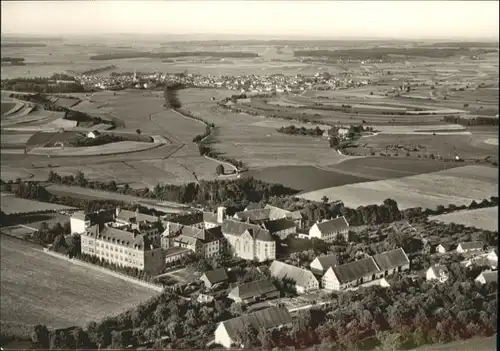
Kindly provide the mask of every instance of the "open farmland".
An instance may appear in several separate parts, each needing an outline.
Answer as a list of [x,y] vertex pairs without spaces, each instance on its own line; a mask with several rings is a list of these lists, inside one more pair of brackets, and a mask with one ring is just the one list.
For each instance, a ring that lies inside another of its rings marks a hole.
[[85,267],[69,264],[65,261],[43,253],[39,247],[4,235],[0,235],[1,253],[1,320],[7,322],[14,322],[30,324],[44,324],[52,328],[61,328],[75,325],[84,326],[88,322],[98,320],[127,310],[155,295],[155,291],[120,279],[98,271],[90,270]]
[[[159,200],[151,200],[124,194],[110,192],[74,186],[67,186],[54,184],[46,187],[47,191],[55,195],[62,196],[69,196],[92,200],[112,200],[139,204],[143,206],[150,207],[160,206],[159,204]],[[163,207],[162,211],[169,210],[166,212],[177,213],[190,208],[185,205],[176,203],[163,201],[161,207]],[[166,206],[170,207],[167,210]]]
[[387,197],[396,200],[400,209],[418,207],[435,209],[438,205],[469,205],[472,200],[479,201],[492,196],[498,193],[498,173],[496,168],[484,166],[465,166],[447,170],[395,179],[384,180],[332,187],[301,194],[299,197],[310,200],[321,201],[322,197],[326,196],[331,200],[342,200],[346,206],[353,208],[374,204],[382,203]]
[[463,210],[435,216],[430,216],[429,219],[431,220],[435,220],[440,222],[461,224],[469,227],[473,227],[493,231],[498,231],[498,207],[490,207],[486,208],[467,210]]
[[75,209],[72,207],[59,205],[57,204],[47,203],[31,200],[19,198],[14,196],[10,194],[1,193],[1,203],[0,205],[1,211],[8,215],[13,214],[29,213],[40,212],[47,212],[68,210]]
[[458,167],[462,164],[450,162],[444,163],[428,159],[414,159],[410,162],[404,158],[367,157],[365,158],[356,158],[348,159],[340,163],[332,165],[326,165],[321,167],[315,166],[284,166],[260,168],[244,173],[245,176],[251,176],[257,179],[273,183],[279,183],[306,192],[325,188],[357,183],[379,180],[398,178],[421,174],[428,173],[451,168]]

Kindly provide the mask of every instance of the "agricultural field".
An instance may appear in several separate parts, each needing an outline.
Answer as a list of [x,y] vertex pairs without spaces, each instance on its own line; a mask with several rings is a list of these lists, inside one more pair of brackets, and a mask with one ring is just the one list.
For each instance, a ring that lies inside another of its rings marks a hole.
[[428,159],[415,159],[410,162],[405,158],[365,157],[348,159],[335,165],[326,165],[321,167],[315,166],[292,166],[270,167],[251,170],[243,174],[246,176],[251,176],[257,179],[273,183],[279,183],[304,192],[345,185],[380,180],[399,178],[415,175],[429,173],[461,166],[463,164],[451,162],[444,163]]
[[353,208],[381,203],[388,198],[394,199],[398,204],[400,209],[416,207],[429,208],[433,209],[440,205],[446,206],[450,204],[459,205],[469,205],[473,200],[481,201],[498,193],[498,173],[496,168],[485,166],[466,166],[446,170],[394,179],[366,182],[322,189],[301,194],[299,197],[310,200],[319,201],[326,195],[330,200],[342,200],[346,206]]
[[60,328],[78,325],[84,327],[88,322],[98,320],[124,311],[133,307],[157,294],[154,290],[131,283],[109,275],[80,266],[69,264],[65,261],[51,256],[43,252],[38,246],[4,235],[0,235],[1,253],[0,257],[1,263],[1,322],[8,322],[33,324],[44,324],[51,328]]
[[57,204],[46,203],[37,201],[19,198],[14,196],[10,194],[6,194],[2,193],[1,196],[0,207],[1,211],[8,215],[13,214],[27,213],[42,212],[61,211],[75,209],[72,207],[59,205]]
[[185,205],[171,202],[163,202],[161,203],[157,200],[150,200],[129,195],[92,189],[73,186],[68,186],[53,184],[46,187],[46,190],[52,194],[59,196],[69,196],[92,200],[112,200],[139,204],[148,207],[162,207],[164,212],[178,213],[189,208]]
[[435,220],[440,222],[449,223],[455,223],[467,226],[493,231],[498,231],[498,207],[490,207],[488,208],[475,209],[469,210],[465,210],[457,211],[445,214],[434,216],[429,217],[430,220]]

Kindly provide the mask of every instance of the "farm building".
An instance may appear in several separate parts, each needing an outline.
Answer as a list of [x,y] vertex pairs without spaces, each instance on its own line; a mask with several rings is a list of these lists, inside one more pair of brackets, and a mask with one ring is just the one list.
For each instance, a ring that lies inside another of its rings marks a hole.
[[280,294],[276,287],[274,286],[272,282],[267,279],[262,279],[260,280],[254,281],[240,285],[231,290],[228,295],[228,298],[238,303],[245,303],[245,304],[259,301],[271,299],[278,298]]
[[226,272],[224,268],[219,268],[217,269],[205,272],[200,278],[200,279],[204,284],[207,289],[212,289],[223,284],[228,281],[228,277]]
[[397,273],[409,270],[410,266],[410,262],[402,247],[394,250],[389,251],[342,265],[335,265],[328,268],[322,279],[323,288],[330,290],[341,290],[393,275]]
[[246,315],[221,322],[215,330],[215,343],[219,344],[226,348],[239,347],[244,347],[236,341],[239,333],[243,332],[248,325],[252,326],[255,330],[259,330],[263,329],[267,331],[292,326],[292,320],[291,316],[287,310],[276,307],[265,309]]
[[275,278],[280,279],[292,279],[295,283],[296,289],[298,294],[301,294],[319,289],[319,282],[311,271],[287,264],[283,262],[275,260],[272,263],[270,267],[270,275]]
[[378,278],[381,278],[380,271],[372,257],[361,259],[353,262],[328,268],[322,279],[322,288],[329,290],[342,290],[359,285]]
[[88,132],[86,136],[87,136],[87,138],[95,139],[96,138],[100,136],[102,134],[99,131],[95,130]]
[[110,224],[105,224],[101,229],[101,225],[97,224],[85,230],[81,237],[81,252],[84,254],[95,256],[103,260],[125,267],[129,267],[136,268],[150,275],[156,275],[162,272],[164,265],[164,261],[162,249],[158,246],[146,235],[141,234],[135,229],[123,226],[119,228],[112,227]]
[[441,265],[435,265],[431,267],[426,271],[426,279],[427,281],[431,281],[436,280],[442,283],[446,282],[449,278],[449,274],[448,270],[445,266]]
[[336,254],[330,254],[332,255],[328,255],[320,256],[316,258],[311,262],[310,267],[312,272],[321,276],[325,273],[328,268],[333,267],[338,265],[338,258]]
[[316,223],[310,228],[308,237],[311,239],[313,238],[317,238],[327,242],[335,241],[340,235],[346,242],[348,239],[348,233],[349,225],[347,221],[344,216],[330,220],[324,220],[321,222]]
[[456,249],[457,253],[465,253],[482,251],[484,248],[484,244],[481,242],[476,241],[474,242],[463,242],[458,244]]
[[496,271],[484,271],[475,278],[475,281],[483,285],[489,283],[494,282],[498,282],[498,272]]
[[282,218],[280,219],[265,221],[262,226],[267,230],[273,235],[278,237],[283,240],[287,238],[288,236],[297,233],[297,228],[296,224],[293,220],[286,218]]
[[397,249],[381,253],[373,256],[375,262],[380,271],[383,275],[385,277],[401,272],[406,271],[410,269],[410,262],[405,252],[401,247]]

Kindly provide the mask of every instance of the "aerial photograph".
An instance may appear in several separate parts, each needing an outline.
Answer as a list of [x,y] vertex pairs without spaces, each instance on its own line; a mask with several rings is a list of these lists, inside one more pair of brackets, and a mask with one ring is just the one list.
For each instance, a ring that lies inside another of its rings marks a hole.
[[485,351],[497,348],[499,121],[499,1],[216,1],[208,0],[148,1],[1,1],[0,239],[0,350],[185,350],[430,351]]

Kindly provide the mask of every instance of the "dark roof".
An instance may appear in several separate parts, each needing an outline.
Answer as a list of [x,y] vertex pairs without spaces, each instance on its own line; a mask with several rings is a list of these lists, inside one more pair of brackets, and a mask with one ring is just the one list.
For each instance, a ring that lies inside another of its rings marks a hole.
[[261,228],[260,226],[248,223],[236,221],[236,220],[226,220],[222,224],[221,228],[223,233],[227,235],[231,235],[240,236],[247,231],[254,239],[264,241],[274,241],[268,230]]
[[484,248],[484,244],[483,243],[478,241],[473,241],[475,242],[462,242],[458,244],[465,250],[478,249],[482,249]]
[[87,236],[93,237],[95,239],[106,241],[120,245],[125,247],[134,248],[137,246],[140,249],[145,251],[156,248],[150,240],[146,237],[138,233],[116,228],[111,227],[107,226],[103,226],[101,229],[99,225],[95,225],[89,228],[88,228],[85,234]]
[[401,266],[407,265],[410,263],[407,256],[402,248],[397,249],[393,250],[374,255],[373,258],[375,262],[381,271],[386,271],[397,268]]
[[208,281],[213,285],[214,284],[220,283],[225,281],[229,279],[226,272],[224,268],[219,268],[217,269],[205,272],[203,276],[201,277],[205,276]]
[[78,211],[72,214],[71,218],[73,218],[85,221],[90,221],[92,226],[93,225],[99,223],[107,222],[113,220],[114,210],[101,210],[101,211],[89,213],[85,213],[82,211]]
[[259,296],[267,294],[271,292],[277,291],[277,289],[272,282],[266,279],[254,281],[240,285],[234,288],[228,295],[229,298],[238,297],[242,299],[246,299],[254,297],[259,297]]
[[316,223],[317,226],[320,231],[320,232],[325,233],[335,232],[344,230],[348,229],[349,225],[344,216],[342,216],[334,219],[322,222]]
[[199,240],[204,243],[211,242],[224,238],[220,227],[216,227],[208,229],[174,223],[171,222],[166,225],[170,230],[169,234],[175,234]]
[[270,267],[270,275],[275,278],[282,279],[286,278],[291,279],[299,286],[307,286],[310,280],[317,280],[313,273],[311,271],[304,269],[276,260],[274,260]]
[[321,256],[317,257],[317,258],[324,270],[326,270],[330,267],[332,267],[338,265],[338,258],[336,254],[332,254],[330,255]]
[[360,259],[356,261],[341,265],[337,266],[331,267],[340,283],[346,283],[358,280],[359,279],[380,272],[372,257],[367,257],[369,258]]
[[264,227],[271,233],[275,233],[284,230],[292,228],[294,228],[296,225],[294,221],[290,219],[286,218],[280,218],[282,219],[272,220],[264,222]]
[[179,247],[171,247],[165,250],[164,251],[164,256],[167,257],[185,253],[191,252],[191,250],[187,248]]
[[140,213],[137,211],[132,211],[119,209],[116,218],[125,221],[129,222],[134,220],[137,222],[157,222],[159,219],[159,217],[152,216],[145,214]]
[[257,330],[274,328],[292,323],[292,318],[287,309],[276,307],[272,307],[270,308],[254,312],[250,314],[228,320],[221,322],[230,338],[234,340],[237,336],[239,332],[243,332],[244,328],[250,325]]
[[237,218],[243,221],[247,221],[248,220],[254,222],[263,221],[269,219],[270,210],[268,209],[257,209],[253,210],[243,211],[235,213],[234,218]]

